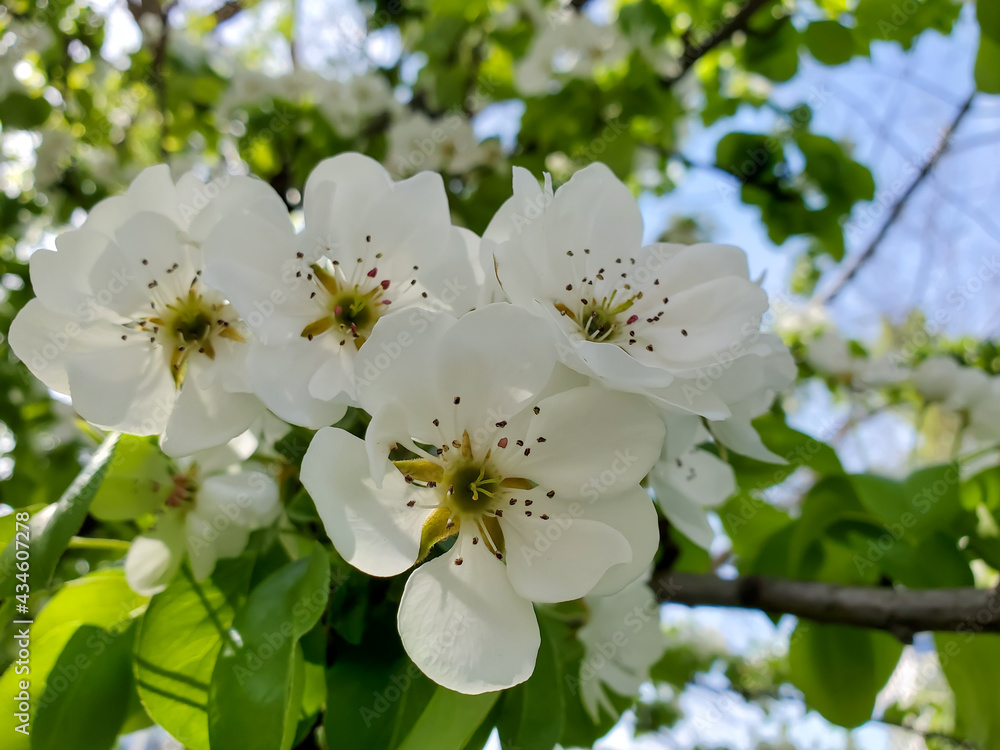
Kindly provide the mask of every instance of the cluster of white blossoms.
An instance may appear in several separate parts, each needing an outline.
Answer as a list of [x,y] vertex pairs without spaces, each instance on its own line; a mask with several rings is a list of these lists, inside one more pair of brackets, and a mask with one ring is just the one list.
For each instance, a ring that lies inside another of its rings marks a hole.
[[[218,113],[225,119],[240,117],[239,112],[277,102],[284,102],[298,106],[314,105],[340,136],[346,138],[356,136],[365,124],[381,116],[398,116],[404,108],[395,98],[386,77],[372,73],[358,74],[344,80],[329,79],[312,70],[296,69],[282,75],[269,75],[264,72],[239,66],[233,72],[230,85],[218,106]],[[273,113],[275,127],[289,126],[280,104],[276,104]]]
[[990,376],[981,369],[960,364],[955,358],[947,356],[932,356],[915,367],[912,374],[912,381],[919,394],[927,401],[941,404],[946,409],[960,414],[967,427],[967,435],[975,441],[986,443],[992,443],[1000,440],[1000,376]]
[[[319,163],[306,183],[301,214],[293,217],[269,185],[248,177],[224,177],[206,184],[188,175],[173,183],[165,166],[147,169],[122,196],[97,204],[82,226],[58,237],[56,251],[36,251],[29,263],[37,297],[20,312],[9,333],[14,352],[53,390],[69,395],[80,415],[99,426],[139,435],[160,435],[163,451],[178,458],[223,445],[273,414],[290,423],[318,430],[302,461],[301,478],[338,553],[355,567],[372,576],[408,575],[397,622],[406,652],[428,676],[450,689],[471,693],[508,688],[532,674],[540,637],[533,605],[617,594],[647,571],[659,543],[658,515],[646,477],[667,519],[701,545],[713,538],[703,507],[723,501],[733,490],[732,471],[706,444],[713,440],[750,457],[772,460],[750,423],[795,376],[791,357],[775,336],[759,332],[767,301],[738,249],[714,245],[643,244],[638,202],[603,164],[584,168],[557,191],[518,168],[512,194],[481,237],[452,224],[443,179],[430,171],[396,182],[379,163],[352,152]],[[252,529],[272,524],[281,510],[276,485],[261,472],[222,467],[202,455],[177,460],[182,470],[153,529],[138,539],[125,564],[131,583],[149,593],[164,587],[186,555],[197,577],[209,574],[216,558],[238,554]],[[336,426],[349,406],[371,415],[364,440]],[[205,529],[229,498],[242,509],[223,536]]]
[[540,95],[561,89],[563,79],[587,79],[620,63],[635,51],[656,71],[665,75],[677,73],[677,58],[663,41],[653,43],[652,28],[644,25],[626,34],[616,20],[606,23],[597,23],[586,14],[567,6],[546,9],[537,0],[528,0],[523,7],[537,29],[528,51],[515,65],[515,81],[520,91],[527,95]]

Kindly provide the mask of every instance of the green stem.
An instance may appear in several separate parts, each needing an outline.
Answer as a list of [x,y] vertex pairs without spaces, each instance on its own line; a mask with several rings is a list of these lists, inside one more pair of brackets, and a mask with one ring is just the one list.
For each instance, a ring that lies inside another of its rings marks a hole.
[[72,549],[94,549],[127,552],[131,545],[128,541],[116,539],[97,538],[73,536],[70,541],[68,547]]

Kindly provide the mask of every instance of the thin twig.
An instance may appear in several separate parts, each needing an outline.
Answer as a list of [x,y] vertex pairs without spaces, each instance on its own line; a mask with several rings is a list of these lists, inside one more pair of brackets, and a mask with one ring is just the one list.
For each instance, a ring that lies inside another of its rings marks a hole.
[[865,264],[872,258],[891,228],[902,213],[908,202],[917,189],[930,174],[947,150],[951,138],[968,112],[975,97],[975,90],[967,98],[944,133],[937,147],[911,183],[893,205],[885,222],[863,252],[860,253],[847,269],[819,299],[820,304],[830,304]]

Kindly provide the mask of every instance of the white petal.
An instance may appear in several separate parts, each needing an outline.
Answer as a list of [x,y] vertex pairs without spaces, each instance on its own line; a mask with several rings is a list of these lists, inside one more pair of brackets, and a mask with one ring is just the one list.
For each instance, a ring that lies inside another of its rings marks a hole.
[[279,489],[274,479],[262,470],[245,469],[236,473],[209,476],[200,483],[197,496],[197,512],[205,518],[224,516],[234,523],[253,529],[265,527],[272,523],[280,513]]
[[674,369],[716,363],[718,354],[736,351],[748,338],[757,334],[760,319],[768,307],[766,294],[761,288],[749,281],[730,276],[714,280],[669,296],[669,304],[658,308],[663,314],[658,322],[645,325],[636,331],[640,336],[652,342],[654,352],[638,349],[635,356],[643,361],[655,362]]
[[694,543],[705,549],[709,548],[715,536],[707,517],[706,512],[701,506],[686,497],[669,484],[662,483],[653,475],[650,480],[656,494],[659,506],[669,522]]
[[419,567],[408,579],[398,611],[398,628],[406,652],[423,673],[442,686],[465,694],[477,694],[509,688],[526,680],[533,671],[541,635],[531,603],[517,595],[510,583],[505,567],[481,545],[472,545],[468,534],[463,534],[450,552]]
[[74,408],[85,419],[97,425],[136,435],[160,434],[166,425],[176,399],[176,390],[161,351],[144,343],[135,343],[131,341],[118,346],[69,355],[67,362],[67,371]]
[[696,448],[688,451],[681,455],[661,461],[656,465],[651,473],[651,480],[655,478],[657,486],[668,483],[690,500],[704,507],[713,507],[721,504],[736,491],[735,475],[731,466],[710,452]]
[[399,472],[387,473],[380,490],[376,487],[370,475],[364,441],[340,429],[327,427],[315,435],[303,459],[300,478],[314,501],[327,533],[337,550],[346,561],[369,575],[384,577],[396,575],[411,567],[418,556],[421,530],[429,510],[416,507],[407,507],[408,487]]
[[312,171],[306,183],[303,202],[307,233],[321,239],[330,245],[342,243],[352,238],[361,231],[361,219],[366,216],[371,205],[391,190],[393,183],[388,172],[375,160],[357,153],[344,153],[320,162]]
[[166,217],[179,228],[187,225],[182,218],[178,209],[177,191],[171,176],[169,166],[162,164],[144,169],[132,182],[124,195],[111,197],[100,202],[92,208],[84,224],[84,228],[97,230],[111,237],[123,223],[136,213],[144,211],[156,212]]
[[218,515],[210,516],[205,515],[197,508],[186,517],[187,546],[190,565],[197,581],[203,580],[211,575],[218,559],[237,557],[245,550],[249,540],[251,529],[238,523],[230,522],[227,517]]
[[754,428],[749,417],[734,417],[724,421],[714,422],[709,422],[708,426],[714,437],[728,448],[740,454],[759,461],[778,464],[788,464],[787,460],[767,448]]
[[32,254],[29,263],[32,287],[38,298],[50,308],[77,319],[88,309],[92,311],[98,307],[90,283],[91,272],[103,253],[113,244],[109,238],[98,232],[82,229],[65,232],[56,239],[57,251],[41,249]]
[[655,409],[642,397],[608,391],[598,386],[588,386],[557,394],[538,403],[539,413],[531,420],[524,444],[530,448],[530,455],[520,457],[510,470],[510,476],[524,476],[565,498],[587,497],[619,493],[639,483],[659,457],[664,437],[664,426]]
[[435,361],[436,372],[434,376],[447,403],[453,403],[455,397],[462,399],[454,410],[459,424],[490,429],[496,422],[516,414],[539,393],[549,380],[556,363],[551,339],[530,314],[513,305],[497,303],[475,311],[460,318],[442,340]]
[[631,545],[632,557],[628,563],[616,565],[609,569],[588,594],[600,596],[615,593],[648,569],[659,547],[659,518],[652,500],[643,487],[636,487],[614,497],[603,497],[586,508],[586,517],[612,526],[625,536]]
[[589,259],[598,266],[613,263],[619,258],[634,257],[642,243],[642,220],[637,201],[628,189],[606,165],[596,162],[575,173],[571,179],[557,191],[551,207],[550,252],[562,257],[568,250],[581,255],[584,249],[590,250]]
[[287,219],[281,224],[275,224],[264,217],[244,213],[222,219],[213,229],[205,243],[206,266],[204,276],[206,283],[222,292],[263,343],[276,344],[300,338],[303,327],[319,317],[319,308],[309,300],[312,284],[295,273],[302,268],[295,258],[295,238],[291,224]]
[[180,242],[178,226],[160,213],[147,211],[134,214],[119,227],[115,234],[117,244],[135,279],[132,283],[147,289],[152,299],[170,302],[186,296],[197,271],[201,270],[202,265],[199,259],[193,258],[190,249]]
[[67,326],[76,323],[64,315],[53,311],[36,298],[29,301],[18,313],[10,325],[9,342],[13,351],[32,373],[48,387],[60,393],[69,395],[69,383],[65,368],[66,349],[70,342]]
[[[371,414],[376,415],[382,408],[404,397],[408,412],[427,412],[422,421],[430,422],[435,405],[429,403],[437,390],[430,377],[413,378],[414,372],[431,373],[437,351],[442,347],[441,342],[457,321],[449,314],[412,309],[394,312],[380,319],[373,328],[372,334],[359,351],[355,363],[355,382],[358,402]],[[409,435],[419,437],[422,433],[416,432]]]
[[[211,575],[222,550],[231,551],[238,546],[242,549],[248,539],[249,531],[244,527],[234,524],[227,524],[225,519],[219,518],[207,519],[194,512],[189,512],[185,519],[186,542],[189,562],[194,579],[201,582]],[[213,527],[213,522],[219,524]]]
[[[343,401],[353,401],[355,396],[354,373],[354,366],[353,345],[349,348],[345,345],[337,351],[332,351],[320,365],[309,381],[307,387],[310,396],[319,400],[327,402],[337,399]],[[329,346],[326,342],[320,341],[320,345]]]
[[187,231],[188,236],[198,241],[204,241],[216,224],[223,218],[230,215],[257,216],[279,227],[288,223],[288,210],[283,200],[268,183],[253,177],[224,175],[205,184],[189,173],[180,179],[177,186],[181,206],[195,216]]
[[514,590],[521,596],[531,601],[545,603],[563,602],[579,598],[590,592],[611,567],[631,562],[632,551],[628,540],[615,528],[603,522],[565,513],[557,513],[544,520],[534,514],[530,517],[510,509],[501,521],[506,547],[507,572]]
[[156,527],[147,534],[136,537],[128,551],[124,564],[126,581],[133,590],[142,595],[151,596],[165,589],[180,567],[185,552],[185,535],[183,522],[176,512],[167,511],[158,519]]
[[167,454],[175,457],[187,455],[223,444],[242,433],[264,412],[264,406],[254,395],[246,393],[229,393],[218,384],[213,387],[202,389],[193,381],[183,383],[161,441],[161,447]]
[[317,429],[337,423],[346,413],[347,406],[343,403],[316,399],[309,394],[308,384],[321,365],[329,359],[338,355],[329,351],[320,341],[309,342],[301,338],[281,346],[252,346],[247,358],[248,375],[254,392],[273,413],[290,423],[313,429]]

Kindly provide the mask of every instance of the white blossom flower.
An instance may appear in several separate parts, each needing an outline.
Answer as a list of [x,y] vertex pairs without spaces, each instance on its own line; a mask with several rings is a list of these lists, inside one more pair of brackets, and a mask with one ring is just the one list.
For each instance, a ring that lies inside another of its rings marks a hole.
[[365,441],[332,427],[316,434],[303,461],[302,478],[338,551],[350,564],[375,577],[398,575],[423,558],[434,543],[454,538],[450,550],[416,568],[406,584],[398,615],[399,634],[410,657],[431,679],[455,691],[477,693],[506,688],[525,680],[533,670],[540,635],[531,602],[556,602],[618,591],[649,565],[658,543],[655,508],[639,482],[657,459],[664,426],[640,397],[607,391],[596,385],[574,387],[580,376],[556,365],[552,342],[529,313],[501,302],[470,313],[457,320],[447,314],[419,312],[396,313],[381,320],[359,357],[358,370],[368,379],[359,388],[359,401],[373,417]]
[[696,544],[707,549],[715,536],[706,516],[706,509],[719,506],[736,492],[735,474],[731,466],[709,451],[697,447],[708,440],[709,434],[700,426],[692,445],[684,450],[676,453],[670,450],[670,440],[666,442],[661,459],[649,474],[649,481],[662,512],[677,529]]
[[610,715],[617,718],[619,714],[607,695],[606,688],[621,696],[632,696],[637,694],[641,685],[649,680],[649,670],[662,656],[666,648],[666,641],[660,624],[659,607],[647,582],[647,573],[615,594],[604,597],[589,596],[584,599],[590,614],[588,621],[577,633],[585,648],[585,654],[581,663],[579,688],[582,703],[595,722],[599,722],[601,707]]
[[346,81],[325,81],[315,98],[316,106],[340,136],[351,137],[357,134],[365,122],[384,114],[393,115],[402,109],[401,104],[395,99],[391,88],[384,76],[377,74],[363,74],[353,76]]
[[840,377],[851,378],[857,369],[859,359],[851,351],[848,343],[834,328],[824,328],[819,335],[807,342],[806,360],[813,368],[821,373]]
[[422,169],[458,174],[464,173],[490,160],[490,152],[487,147],[479,143],[471,124],[465,117],[455,114],[434,121],[418,112],[394,123],[389,131],[389,151],[385,161],[395,174],[402,176],[411,174]]
[[262,343],[251,347],[247,365],[254,391],[275,414],[294,424],[317,428],[337,422],[354,396],[355,360],[377,321],[391,311],[419,306],[463,313],[475,305],[480,293],[477,283],[478,236],[451,225],[445,188],[439,175],[425,172],[396,184],[377,161],[350,152],[319,163],[307,181],[304,198],[305,228],[297,237],[287,215],[280,225],[248,211],[220,223],[208,240],[206,279],[221,288]]
[[[719,245],[642,244],[642,221],[636,199],[605,165],[594,164],[578,172],[554,194],[547,175],[544,190],[525,169],[514,170],[514,196],[502,206],[484,235],[484,244],[493,249],[498,280],[511,301],[546,320],[557,333],[561,357],[567,365],[616,389],[641,393],[669,411],[721,420],[733,416],[732,404],[780,389],[791,381],[795,368],[787,351],[776,338],[760,335],[759,323],[767,307],[766,294],[749,278],[745,253],[737,248]],[[780,361],[771,367],[768,357]]]
[[961,365],[953,357],[943,356],[935,356],[922,361],[912,372],[912,380],[916,389],[926,400],[940,402],[947,408],[956,411],[970,411],[986,393],[989,387],[989,377],[980,369]]
[[615,24],[599,25],[583,14],[570,10],[548,15],[533,40],[528,52],[515,66],[515,80],[519,89],[527,95],[546,94],[553,82],[553,74],[561,74],[574,78],[587,78],[600,68],[611,66],[625,58],[631,48]]
[[78,414],[98,426],[138,435],[162,434],[162,448],[171,455],[184,455],[224,443],[245,430],[263,411],[263,406],[249,391],[245,368],[247,331],[223,295],[202,281],[202,240],[225,213],[247,206],[266,221],[288,220],[284,206],[265,183],[251,178],[225,176],[207,184],[188,174],[175,185],[165,165],[143,170],[125,194],[97,203],[82,226],[56,238],[57,251],[39,250],[30,257],[30,273],[37,297],[25,306],[11,326],[10,343],[17,356],[52,390],[69,395]]
[[35,187],[39,190],[44,190],[57,182],[70,163],[77,140],[68,132],[56,129],[47,129],[42,134],[41,141],[34,151],[35,161],[34,171]]
[[130,588],[143,595],[151,596],[165,589],[187,558],[195,580],[202,581],[212,574],[218,559],[238,556],[246,547],[251,531],[269,526],[276,520],[280,512],[278,484],[262,468],[240,463],[252,454],[257,441],[250,439],[235,439],[230,444],[202,452],[178,463],[182,471],[174,477],[172,489],[152,529],[134,539],[125,560],[125,575]]

